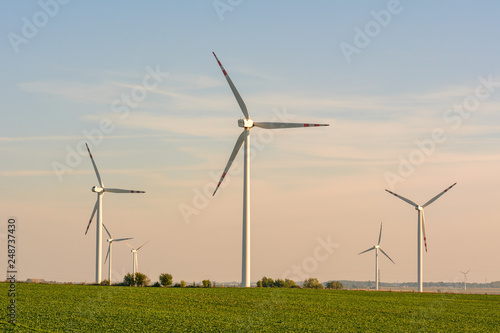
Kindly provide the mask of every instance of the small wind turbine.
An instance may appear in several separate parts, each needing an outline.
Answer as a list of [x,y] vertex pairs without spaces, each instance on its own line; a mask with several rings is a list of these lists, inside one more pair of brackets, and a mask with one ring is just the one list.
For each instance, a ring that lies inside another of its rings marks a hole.
[[146,242],[136,249],[131,246],[130,244],[126,243],[131,249],[131,251],[133,254],[133,275],[135,279],[135,277],[136,272],[138,272],[138,264],[137,253],[139,249],[143,247],[143,246],[149,242],[148,240],[147,242]]
[[103,223],[103,227],[104,227],[107,234],[108,234],[109,238],[107,241],[109,243],[108,248],[107,254],[104,263],[106,263],[109,255],[109,267],[108,276],[109,284],[111,287],[112,283],[112,246],[113,242],[118,242],[128,240],[133,238],[127,238],[113,239],[113,238],[108,230],[104,224]]
[[467,274],[471,271],[469,269],[467,272],[463,272],[461,271],[462,274],[464,274],[464,290],[466,291],[467,278]]
[[361,254],[368,252],[372,250],[375,250],[375,290],[379,291],[379,279],[378,258],[378,250],[379,250],[390,260],[395,264],[393,260],[384,252],[380,246],[382,230],[382,221],[381,223],[379,237],[378,244],[364,251],[359,253],[358,255]]
[[213,53],[235,97],[244,116],[244,119],[238,119],[238,126],[243,128],[243,131],[238,138],[218,184],[213,194],[214,196],[217,191],[244,142],[244,175],[243,198],[243,229],[242,252],[242,287],[250,287],[250,131],[254,126],[266,129],[276,129],[302,127],[330,126],[327,124],[315,124],[293,123],[271,122],[255,122],[251,120],[246,106],[240,95],[215,53]]
[[455,183],[437,195],[421,206],[417,204],[412,201],[401,196],[386,189],[386,191],[395,196],[415,207],[418,212],[418,220],[417,243],[417,254],[418,258],[417,267],[418,291],[421,292],[423,291],[423,265],[422,258],[423,260],[422,237],[423,233],[423,240],[425,245],[426,253],[427,251],[426,237],[425,230],[425,225],[424,208],[426,207],[435,201],[454,186],[457,184]]
[[89,228],[91,224],[93,218],[97,211],[96,236],[96,272],[95,279],[97,284],[101,284],[102,243],[102,197],[105,192],[118,193],[146,193],[143,191],[130,190],[111,188],[105,188],[100,176],[99,172],[94,161],[93,157],[87,144],[86,144],[99,184],[99,186],[92,187],[92,191],[97,194],[97,199],[88,224],[85,234],[87,234]]

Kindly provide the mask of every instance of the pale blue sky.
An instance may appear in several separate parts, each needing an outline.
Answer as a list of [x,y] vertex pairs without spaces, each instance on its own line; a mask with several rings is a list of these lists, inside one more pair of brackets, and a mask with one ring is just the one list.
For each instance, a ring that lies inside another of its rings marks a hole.
[[[93,281],[95,229],[87,237],[83,233],[95,199],[89,188],[97,184],[88,156],[84,154],[59,181],[53,170],[53,163],[66,163],[67,149],[76,150],[86,131],[95,130],[103,118],[111,118],[114,128],[92,151],[106,186],[147,190],[143,197],[107,195],[104,200],[105,221],[113,233],[141,242],[152,239],[139,255],[141,268],[155,279],[160,272],[170,271],[177,280],[240,280],[242,176],[237,173],[215,197],[209,199],[187,225],[179,208],[194,203],[197,191],[220,176],[240,131],[235,124],[242,114],[211,52],[215,51],[242,96],[254,121],[270,121],[277,111],[294,116],[292,121],[331,123],[329,128],[275,131],[270,137],[259,137],[260,129],[252,131],[254,144],[265,142],[252,162],[252,282],[265,276],[280,277],[286,270],[312,256],[320,238],[330,236],[340,247],[308,275],[322,279],[373,279],[373,259],[356,255],[376,241],[380,221],[384,221],[384,247],[398,265],[380,263],[384,281],[415,281],[416,215],[412,208],[386,194],[388,173],[398,174],[399,157],[407,158],[418,148],[414,140],[428,140],[436,127],[448,135],[416,170],[392,187],[396,192],[420,203],[457,181],[458,185],[429,209],[427,227],[430,252],[424,256],[424,281],[463,279],[459,271],[471,268],[470,281],[500,280],[500,269],[494,258],[500,251],[494,234],[500,233],[498,198],[500,92],[495,89],[455,128],[457,113],[446,113],[455,104],[463,104],[483,79],[499,82],[499,3],[492,1],[401,1],[398,5],[390,1],[335,2],[329,1],[232,1],[237,6],[219,16],[212,1],[70,1],[60,7],[16,53],[8,38],[13,34],[23,37],[23,17],[33,24],[34,16],[43,19],[42,2],[5,2],[0,4],[1,74],[0,80],[2,115],[0,150],[4,156],[0,167],[2,216],[18,216],[24,236],[22,278],[43,278],[64,281]],[[112,104],[141,85],[149,67],[168,73],[124,119],[112,111]],[[355,45],[355,29],[376,23],[372,13],[385,10],[394,5],[399,11],[347,62],[340,43]],[[115,246],[116,280],[129,270],[132,257],[125,247]],[[37,256],[45,245],[55,256]],[[68,257],[80,264],[59,266]]]

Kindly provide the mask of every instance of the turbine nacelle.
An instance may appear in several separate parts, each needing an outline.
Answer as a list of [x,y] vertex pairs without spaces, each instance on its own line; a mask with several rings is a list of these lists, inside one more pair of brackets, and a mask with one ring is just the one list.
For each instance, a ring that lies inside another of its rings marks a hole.
[[254,123],[253,120],[249,119],[239,119],[238,122],[238,126],[241,127],[246,128],[250,128],[254,127]]
[[104,188],[96,186],[93,186],[91,190],[93,191],[91,192],[100,193],[104,192]]
[[415,209],[418,211],[422,211],[423,209],[423,207],[421,206],[415,206]]

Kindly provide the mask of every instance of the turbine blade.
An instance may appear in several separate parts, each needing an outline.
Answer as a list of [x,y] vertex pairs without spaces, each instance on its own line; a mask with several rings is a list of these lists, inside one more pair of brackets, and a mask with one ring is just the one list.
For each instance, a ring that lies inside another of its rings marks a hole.
[[104,263],[106,263],[108,257],[110,252],[111,242],[108,246],[108,249],[106,257]]
[[104,192],[117,193],[145,193],[145,191],[130,190],[122,189],[108,188],[106,188],[105,187]]
[[422,213],[422,224],[423,236],[425,248],[426,253],[427,251],[426,234],[425,229],[425,216],[423,208],[421,211]]
[[104,188],[104,185],[101,179],[99,172],[95,163],[93,157],[87,144],[86,142],[86,146],[91,159],[91,161],[93,165],[98,181],[101,188]]
[[98,198],[97,200],[92,213],[88,224],[86,229],[85,234],[86,235],[90,226],[94,216],[98,208],[98,204],[99,200]]
[[386,189],[386,191],[393,195],[410,204],[416,207],[418,206],[417,204],[412,201],[401,196]]
[[383,248],[379,248],[380,251],[390,260],[395,264],[395,262],[381,249]]
[[368,252],[375,249],[375,246],[372,247],[362,252],[358,253],[358,255]]
[[429,205],[435,201],[441,196],[449,190],[458,183],[454,183],[454,184],[450,186],[446,189],[431,199],[426,203],[422,206],[424,208]]
[[122,238],[120,239],[115,239],[112,241],[117,242],[127,240],[132,239],[134,238]]
[[103,226],[110,239],[112,239],[112,237],[109,232],[104,223],[103,222]]
[[247,108],[239,93],[235,87],[232,81],[226,71],[217,57],[214,52],[213,53],[229,85],[239,105],[246,119],[250,118],[248,113]]
[[244,141],[244,139],[245,129],[240,135],[237,140],[229,159],[218,184],[215,190],[214,191],[213,196],[214,196],[220,186],[226,175],[231,166],[241,147]]
[[306,127],[312,127],[325,126],[329,126],[329,124],[316,124],[292,123],[272,122],[254,122],[254,126],[267,129],[281,129],[285,128]]
[[382,221],[381,223],[379,237],[378,244],[379,246],[381,241],[382,227]]
[[138,247],[136,251],[137,251],[149,242],[149,239],[148,241],[144,243],[144,244],[139,247]]
[[126,242],[127,247],[128,246],[133,250],[135,250],[131,245]]

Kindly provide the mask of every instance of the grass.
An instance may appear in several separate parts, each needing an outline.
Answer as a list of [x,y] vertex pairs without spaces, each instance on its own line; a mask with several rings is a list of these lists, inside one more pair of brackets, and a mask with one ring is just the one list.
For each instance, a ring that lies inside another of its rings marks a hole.
[[[25,284],[17,284],[16,312],[18,325],[7,324],[7,297],[2,298],[0,331],[9,332],[228,332],[458,332],[492,332],[500,330],[500,295],[428,294],[385,292],[255,288],[248,289],[234,288],[148,288],[66,285]],[[0,283],[0,295],[7,295],[8,283]]]

